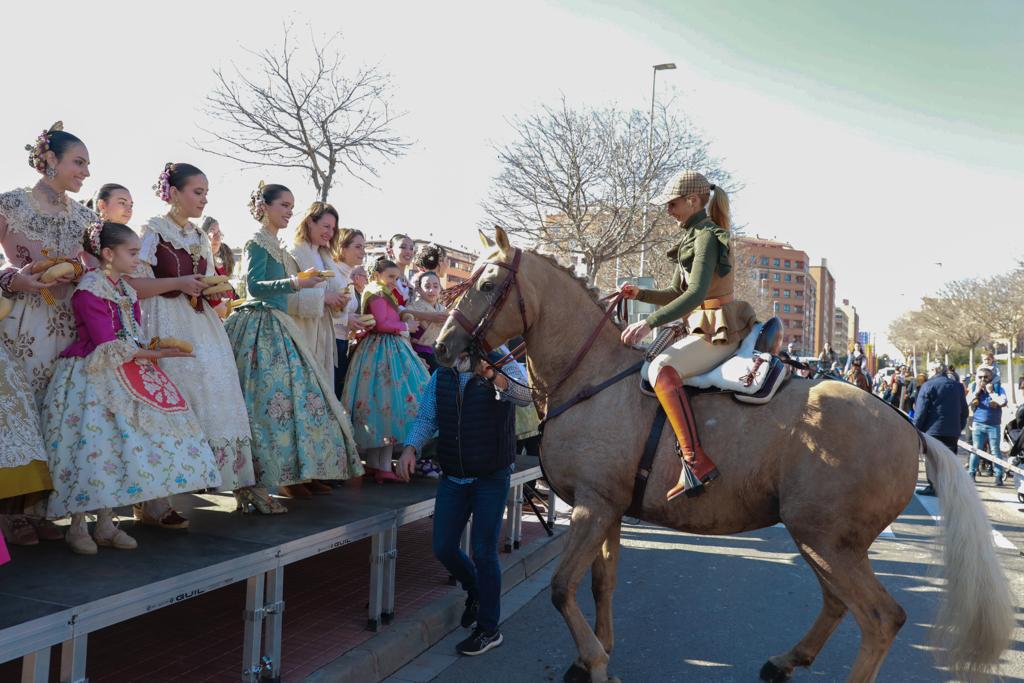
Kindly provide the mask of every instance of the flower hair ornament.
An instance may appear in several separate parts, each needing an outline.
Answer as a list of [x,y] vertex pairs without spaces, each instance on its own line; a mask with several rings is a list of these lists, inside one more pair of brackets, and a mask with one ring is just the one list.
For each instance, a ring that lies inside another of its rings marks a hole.
[[171,200],[171,189],[170,178],[174,164],[168,161],[165,165],[157,181],[152,187],[156,195],[163,201],[169,203]]
[[44,156],[49,149],[50,137],[53,132],[59,131],[63,131],[63,123],[57,120],[48,130],[44,130],[36,139],[34,143],[25,146],[25,150],[29,152],[28,163],[40,173],[45,174],[49,177],[54,177],[56,174],[55,170],[49,169],[46,163]]
[[102,219],[92,222],[87,229],[86,233],[89,243],[91,253],[98,258],[100,258],[101,248],[101,241],[100,239],[104,223]]
[[265,208],[266,204],[263,197],[263,193],[265,186],[265,182],[261,180],[256,188],[250,196],[249,207],[250,212],[254,219],[262,222],[265,215]]

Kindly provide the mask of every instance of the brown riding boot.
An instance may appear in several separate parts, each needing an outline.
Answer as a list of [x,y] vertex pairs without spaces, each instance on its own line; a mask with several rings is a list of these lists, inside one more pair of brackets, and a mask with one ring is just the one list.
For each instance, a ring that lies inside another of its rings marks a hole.
[[679,481],[667,492],[667,500],[671,500],[684,493],[691,497],[703,492],[703,485],[716,478],[719,474],[716,466],[703,450],[698,439],[695,420],[684,387],[677,371],[670,367],[663,367],[659,372],[654,389],[657,396],[677,437],[680,450],[682,466]]

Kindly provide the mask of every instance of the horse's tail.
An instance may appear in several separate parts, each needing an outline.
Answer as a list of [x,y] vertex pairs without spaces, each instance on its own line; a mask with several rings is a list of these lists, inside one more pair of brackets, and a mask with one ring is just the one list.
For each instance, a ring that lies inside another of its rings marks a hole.
[[945,445],[928,435],[924,435],[928,470],[941,504],[941,523],[944,528],[943,551],[946,583],[944,600],[937,619],[937,636],[950,666],[961,679],[973,680],[991,672],[997,667],[1001,655],[1008,647],[1015,624],[1012,600],[1007,580],[999,563],[992,541],[992,531],[976,489],[956,457]]

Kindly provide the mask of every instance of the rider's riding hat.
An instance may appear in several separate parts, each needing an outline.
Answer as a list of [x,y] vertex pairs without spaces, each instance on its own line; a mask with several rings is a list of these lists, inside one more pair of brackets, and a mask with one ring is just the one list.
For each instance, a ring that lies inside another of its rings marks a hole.
[[677,198],[694,194],[701,196],[709,194],[715,187],[705,176],[695,171],[688,170],[681,173],[668,183],[660,194],[650,200],[650,204],[663,205]]

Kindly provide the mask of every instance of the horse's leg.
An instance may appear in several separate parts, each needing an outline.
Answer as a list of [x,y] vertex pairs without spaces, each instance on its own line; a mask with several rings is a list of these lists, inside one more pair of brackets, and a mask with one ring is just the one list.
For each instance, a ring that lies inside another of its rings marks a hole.
[[837,596],[820,572],[812,558],[800,550],[813,570],[820,584],[823,597],[822,609],[811,628],[797,644],[786,653],[770,657],[760,671],[760,678],[771,683],[780,683],[789,679],[795,667],[806,667],[812,663],[846,613],[847,608]]
[[609,656],[612,652],[614,640],[612,600],[616,584],[616,572],[619,556],[621,523],[616,523],[612,527],[601,549],[591,567],[592,579],[592,592],[595,602],[596,609],[595,632],[605,651]]
[[607,666],[609,655],[587,622],[577,603],[576,592],[582,576],[601,550],[602,545],[611,532],[613,526],[618,526],[620,517],[615,517],[605,509],[605,503],[592,504],[581,502],[577,493],[577,501],[572,513],[568,540],[558,567],[552,579],[552,602],[562,615],[577,646],[578,656],[577,662],[567,671],[564,680],[573,682],[583,680],[582,674],[588,671],[590,683],[604,683],[608,681]]

